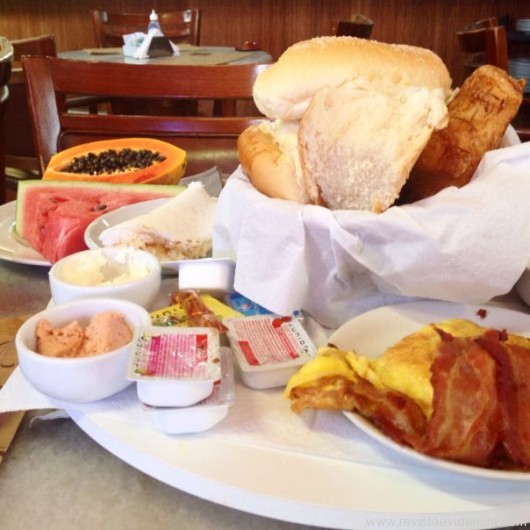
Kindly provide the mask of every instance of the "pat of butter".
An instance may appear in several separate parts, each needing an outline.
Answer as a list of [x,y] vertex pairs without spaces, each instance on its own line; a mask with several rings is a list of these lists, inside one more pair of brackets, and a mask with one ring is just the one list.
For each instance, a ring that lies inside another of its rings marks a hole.
[[138,254],[129,252],[125,249],[118,250],[111,255],[103,249],[92,252],[82,252],[64,261],[57,272],[58,277],[63,281],[80,286],[92,286],[115,285],[124,283],[147,276],[151,272],[151,268],[146,264]]

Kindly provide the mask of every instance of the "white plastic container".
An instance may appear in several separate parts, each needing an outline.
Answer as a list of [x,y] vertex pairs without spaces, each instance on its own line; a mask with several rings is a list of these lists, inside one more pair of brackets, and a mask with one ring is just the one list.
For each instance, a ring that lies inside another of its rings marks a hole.
[[211,328],[188,328],[151,326],[145,330],[131,356],[127,372],[127,379],[137,382],[137,391],[140,401],[148,405],[162,407],[185,407],[197,403],[212,394],[214,383],[221,378],[219,335],[218,330]]
[[287,317],[278,317],[274,315],[224,319],[223,323],[228,328],[227,335],[244,384],[255,389],[264,389],[284,386],[292,375],[304,364],[313,358],[316,353],[316,348],[298,319]]
[[232,354],[228,348],[221,348],[221,380],[216,382],[210,396],[195,405],[188,407],[155,407],[144,405],[144,409],[152,418],[158,429],[168,434],[185,434],[203,432],[213,427],[225,418],[235,399],[235,393]]
[[214,295],[222,295],[233,291],[235,264],[230,258],[204,258],[206,259],[184,260],[179,263],[179,290],[195,290],[202,293],[206,293]]

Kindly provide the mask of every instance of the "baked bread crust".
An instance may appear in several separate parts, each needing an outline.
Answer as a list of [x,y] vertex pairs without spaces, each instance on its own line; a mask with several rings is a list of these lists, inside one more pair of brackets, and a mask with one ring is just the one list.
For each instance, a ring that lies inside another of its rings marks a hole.
[[306,191],[297,178],[297,173],[294,161],[282,151],[278,142],[272,134],[272,130],[260,125],[252,125],[241,134],[238,139],[238,148],[239,158],[243,169],[252,183],[259,191],[268,196],[303,203],[308,202]]
[[410,175],[400,195],[399,203],[410,203],[433,195],[450,186],[462,187],[470,181],[484,154],[488,151],[498,148],[509,124],[517,113],[522,100],[525,81],[513,78],[505,71],[489,64],[476,69],[464,82],[452,101],[448,105],[449,118],[447,127],[434,131],[411,171]]
[[259,110],[269,118],[287,120],[297,120],[301,119],[314,94],[323,87],[338,86],[352,79],[363,78],[370,82],[403,86],[419,86],[431,89],[442,89],[446,97],[450,95],[452,82],[449,72],[439,56],[427,49],[406,45],[391,44],[353,37],[320,37],[297,43],[287,49],[276,62],[264,71],[255,82],[253,93],[255,102]]

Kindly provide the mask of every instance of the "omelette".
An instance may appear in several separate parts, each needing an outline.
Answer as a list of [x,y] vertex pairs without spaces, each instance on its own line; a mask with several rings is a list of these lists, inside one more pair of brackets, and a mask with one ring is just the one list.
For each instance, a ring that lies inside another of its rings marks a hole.
[[[342,410],[353,410],[344,391],[348,382],[355,383],[361,378],[367,380],[378,390],[392,390],[406,395],[419,405],[427,419],[431,418],[433,406],[433,387],[431,383],[431,366],[437,355],[442,341],[439,330],[457,338],[473,338],[482,335],[487,329],[469,320],[454,318],[424,326],[414,333],[407,335],[376,358],[369,359],[354,351],[343,351],[331,346],[320,348],[316,357],[305,365],[289,379],[284,394],[291,402],[291,408],[297,413],[306,408]],[[507,344],[516,344],[530,349],[530,339],[515,335],[508,334]]]

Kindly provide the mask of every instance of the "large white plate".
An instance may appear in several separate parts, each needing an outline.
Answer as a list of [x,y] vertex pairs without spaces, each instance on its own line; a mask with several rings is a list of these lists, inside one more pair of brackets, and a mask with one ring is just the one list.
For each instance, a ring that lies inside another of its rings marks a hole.
[[[331,343],[342,349],[352,349],[370,358],[376,358],[387,348],[405,336],[417,330],[423,325],[452,317],[469,319],[484,327],[506,328],[510,331],[521,335],[530,336],[530,316],[516,311],[489,306],[484,317],[480,318],[478,310],[485,306],[473,306],[434,302],[418,302],[384,307],[371,311],[351,320],[336,331],[329,339]],[[487,469],[455,463],[430,457],[398,444],[383,434],[368,421],[355,413],[345,412],[346,417],[375,440],[411,459],[433,467],[477,477],[494,479],[530,481],[530,472],[515,472]]]
[[50,262],[43,257],[40,253],[30,247],[24,239],[17,235],[14,229],[16,216],[16,201],[12,201],[0,206],[0,259],[7,261],[25,264],[44,266],[50,266]]
[[[275,447],[256,441],[248,443],[203,434],[190,436],[170,436],[128,421],[118,421],[104,413],[84,413],[80,411],[69,411],[70,416],[90,437],[119,458],[145,473],[167,484],[207,500],[259,515],[297,523],[329,528],[358,529],[394,526],[421,529],[434,525],[452,528],[496,528],[530,521],[530,483],[482,476],[465,475],[413,460],[407,463],[399,455],[359,433],[364,440],[354,451],[362,452],[365,443],[380,455],[379,464],[369,464],[365,458],[353,461]],[[374,352],[426,320],[444,318],[447,314],[474,316],[474,309],[451,304],[413,304],[385,309],[390,319],[382,330],[379,319],[364,318],[365,326],[358,327],[350,323],[334,335],[335,344],[352,343]],[[485,322],[505,325],[517,332],[527,332],[530,327],[529,319],[518,313],[490,308]],[[236,385],[236,403],[230,414],[241,413],[241,395],[250,391]],[[258,409],[255,413],[268,415],[267,409]]]

